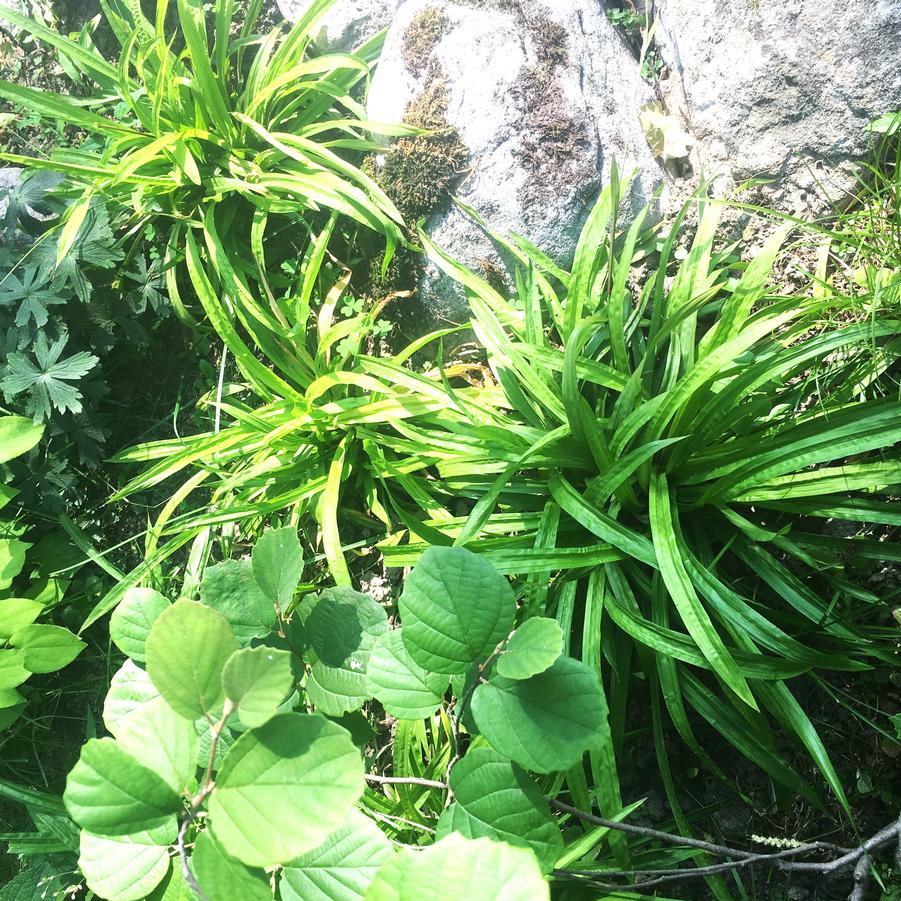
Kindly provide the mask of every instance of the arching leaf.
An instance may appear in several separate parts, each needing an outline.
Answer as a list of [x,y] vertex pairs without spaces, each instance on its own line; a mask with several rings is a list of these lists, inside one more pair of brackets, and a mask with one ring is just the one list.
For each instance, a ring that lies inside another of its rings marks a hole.
[[253,575],[260,589],[268,599],[283,609],[289,604],[302,575],[303,565],[302,552],[296,529],[291,527],[267,530],[257,541],[251,555]]
[[280,704],[290,695],[294,685],[290,652],[263,646],[255,648],[245,648],[234,653],[225,665],[222,677],[226,696],[236,705],[242,723],[249,728],[260,726],[275,715]]
[[522,624],[510,637],[497,659],[496,670],[499,675],[512,679],[525,679],[542,672],[549,668],[563,652],[563,634],[558,622],[554,619],[543,617],[533,617]]
[[[198,836],[190,862],[191,869],[209,901],[270,901],[272,894],[267,876],[264,870],[248,866],[228,854],[208,829]],[[270,828],[278,828],[274,823]]]
[[104,836],[120,836],[166,826],[180,806],[179,798],[160,776],[140,764],[111,738],[89,740],[82,749],[79,760],[69,774],[63,798],[68,812],[78,825],[93,833]]
[[366,674],[372,648],[378,637],[388,630],[386,611],[372,598],[348,588],[334,588],[325,591],[301,609],[308,645],[306,659],[312,666],[305,685],[307,694],[318,710],[331,716],[338,716],[360,708],[369,696]]
[[150,588],[130,587],[113,612],[110,619],[110,637],[122,653],[141,663],[145,660],[145,644],[153,624],[160,614],[170,606],[170,602],[158,592]]
[[176,840],[177,827],[174,817],[168,825],[160,829],[114,837],[97,836],[83,829],[80,838],[79,866],[89,888],[100,898],[110,901],[137,901],[144,898],[158,886],[168,873],[170,862],[168,846]]
[[281,901],[362,901],[380,865],[394,854],[393,848],[389,840],[378,826],[356,810],[352,810],[346,824],[336,831],[319,847],[296,858],[282,873],[280,887]]

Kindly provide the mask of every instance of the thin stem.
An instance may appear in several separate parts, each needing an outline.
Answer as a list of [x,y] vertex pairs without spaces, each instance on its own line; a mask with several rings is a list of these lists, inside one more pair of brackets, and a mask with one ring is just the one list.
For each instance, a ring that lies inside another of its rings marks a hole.
[[[554,799],[548,799],[550,806],[596,825],[674,845],[694,847],[711,854],[733,858],[726,862],[692,869],[669,871],[660,869],[598,872],[559,870],[553,874],[559,878],[575,880],[601,889],[619,889],[621,885],[603,882],[599,877],[639,879],[642,889],[674,881],[715,875],[757,864],[769,865],[786,872],[809,872],[828,877],[855,864],[854,878],[855,886],[849,901],[861,901],[870,880],[869,853],[896,840],[901,848],[901,818],[885,827],[854,850],[846,850],[825,842],[812,842],[767,854],[762,854],[734,848],[631,824],[618,822],[591,814]],[[842,851],[839,857],[818,863],[798,861],[790,859],[811,852]]]
[[188,828],[196,821],[202,805],[214,788],[212,777],[219,740],[229,717],[235,708],[231,701],[226,700],[220,720],[211,726],[211,744],[207,767],[198,793],[192,798],[189,809],[180,825],[177,841],[177,849],[181,863],[182,872],[187,884],[201,901],[208,901],[207,897],[200,886],[190,868],[186,840]]
[[653,838],[671,844],[694,847],[714,854],[742,859],[759,856],[752,852],[735,849],[701,840],[677,835],[650,828],[612,820],[590,814],[555,799],[548,799],[551,807],[570,814],[593,824],[620,831],[648,838]]
[[438,781],[415,777],[391,777],[372,774],[365,774],[365,781],[382,784],[405,784],[416,785],[443,790],[448,788],[447,783]]
[[[478,675],[466,689],[463,696],[454,706],[454,713],[451,718],[452,726],[452,736],[454,748],[454,753],[446,769],[446,779],[449,783],[451,767],[461,758],[460,747],[461,727],[462,717],[466,707],[479,684],[484,681],[482,675],[490,663],[500,652],[508,639],[504,639],[494,650],[485,661],[478,665]],[[446,803],[450,804],[454,793],[450,792]]]

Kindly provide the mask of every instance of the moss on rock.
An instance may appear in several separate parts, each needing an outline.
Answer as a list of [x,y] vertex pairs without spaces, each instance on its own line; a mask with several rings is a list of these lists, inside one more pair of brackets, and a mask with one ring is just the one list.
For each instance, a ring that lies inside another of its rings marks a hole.
[[468,152],[456,129],[448,125],[446,118],[447,100],[445,80],[433,80],[410,105],[405,116],[406,123],[428,130],[420,134],[398,139],[384,156],[384,162],[377,172],[378,180],[410,225],[432,213],[450,196],[453,183],[465,169],[468,159]]
[[[407,124],[422,129],[421,133],[396,139],[382,155],[367,160],[366,169],[393,201],[411,229],[420,221],[429,217],[448,202],[455,184],[468,167],[469,153],[458,131],[447,121],[448,97],[446,80],[434,55],[434,50],[448,24],[444,12],[430,5],[420,11],[411,22],[403,38],[402,51],[405,67],[425,82],[421,91],[407,106],[402,120]],[[373,264],[367,276],[366,293],[374,299],[415,292],[424,261],[423,256],[407,248],[400,248],[384,274],[379,264]]]
[[407,69],[418,77],[424,75],[429,69],[433,61],[435,48],[447,25],[447,19],[443,11],[433,5],[423,9],[413,18],[404,35],[401,51],[402,58]]

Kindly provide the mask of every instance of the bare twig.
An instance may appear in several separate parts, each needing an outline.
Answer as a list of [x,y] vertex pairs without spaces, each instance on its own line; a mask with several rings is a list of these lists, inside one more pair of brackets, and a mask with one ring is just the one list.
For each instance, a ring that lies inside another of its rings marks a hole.
[[[478,675],[467,688],[462,698],[455,702],[453,715],[451,716],[452,728],[452,737],[454,752],[447,766],[445,779],[449,782],[450,772],[454,764],[461,759],[460,744],[462,719],[465,709],[478,685],[484,681],[483,676],[484,671],[501,650],[508,639],[504,639],[495,649],[484,662],[478,665]],[[449,790],[447,804],[451,803],[454,794]]]
[[721,856],[734,857],[740,859],[759,856],[753,852],[745,851],[711,843],[702,840],[676,835],[647,827],[611,820],[588,813],[554,799],[549,799],[550,807],[570,814],[593,824],[647,838],[652,838],[666,843],[692,847]]
[[[553,808],[570,814],[593,824],[673,845],[693,847],[714,855],[731,858],[731,860],[708,866],[682,870],[576,871],[564,870],[554,871],[558,878],[571,879],[602,889],[622,888],[621,884],[603,882],[602,877],[613,879],[631,879],[644,888],[684,879],[715,875],[759,864],[790,872],[808,872],[829,877],[854,864],[855,889],[849,901],[862,901],[870,878],[869,853],[893,841],[901,842],[901,818],[885,827],[855,849],[843,849],[827,842],[811,842],[765,854],[734,848],[631,824],[618,822],[591,814],[554,799],[547,799]],[[827,852],[842,852],[835,859],[819,862],[805,862],[792,859],[802,855]]]
[[[403,817],[381,813],[373,810],[367,810],[367,814],[375,819],[382,821],[396,828],[397,824],[405,825],[433,834],[437,833],[435,829],[423,824]],[[396,843],[402,847],[402,843]]]
[[849,901],[865,901],[866,893],[870,881],[871,869],[871,863],[868,855],[863,855],[856,865],[853,872],[853,877],[854,883],[852,891],[849,897]]
[[[207,897],[200,886],[190,868],[186,842],[188,828],[197,818],[200,806],[208,793],[201,791],[192,801],[191,807],[182,821],[179,830],[177,841],[177,849],[181,863],[181,868],[185,881],[200,901],[208,901]],[[212,790],[212,784],[209,789]]]

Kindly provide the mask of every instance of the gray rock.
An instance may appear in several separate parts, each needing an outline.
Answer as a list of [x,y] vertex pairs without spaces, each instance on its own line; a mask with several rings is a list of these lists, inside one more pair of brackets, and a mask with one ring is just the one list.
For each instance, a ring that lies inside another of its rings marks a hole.
[[4,243],[7,237],[6,230],[3,226],[8,206],[8,193],[15,190],[21,184],[23,169],[16,167],[4,167],[0,169],[0,244]]
[[[629,201],[632,209],[649,201],[663,177],[650,151],[638,121],[637,108],[648,99],[637,72],[637,64],[607,20],[597,0],[509,2],[505,0],[403,0],[395,16],[369,93],[368,114],[374,121],[398,121],[427,86],[443,81],[447,103],[446,120],[457,129],[470,154],[469,168],[454,193],[482,216],[490,228],[503,236],[518,232],[562,265],[570,264],[581,227],[607,178],[614,158],[622,171],[641,167]],[[452,205],[429,218],[426,229],[436,243],[467,266],[497,274],[500,257],[481,229],[460,209]],[[421,282],[420,298],[437,318],[458,321],[467,317],[463,297],[452,283],[430,266]],[[431,6],[443,14],[443,26],[426,53],[413,53],[405,40],[412,25]]]
[[735,183],[757,176],[776,178],[784,191],[814,191],[818,185],[832,195],[853,184],[854,161],[864,156],[870,143],[868,121],[887,111],[901,107],[901,71],[896,53],[901,37],[901,0],[847,0],[825,3],[820,0],[665,0],[656,4],[660,22],[656,42],[672,74],[666,87],[669,106],[681,108],[696,139],[697,161],[709,176],[724,173]]
[[[319,21],[316,42],[321,48],[330,52],[348,52],[387,27],[398,4],[398,0],[337,0],[333,7],[326,12]],[[278,6],[283,16],[291,23],[295,23],[309,6],[312,0],[278,0]]]

